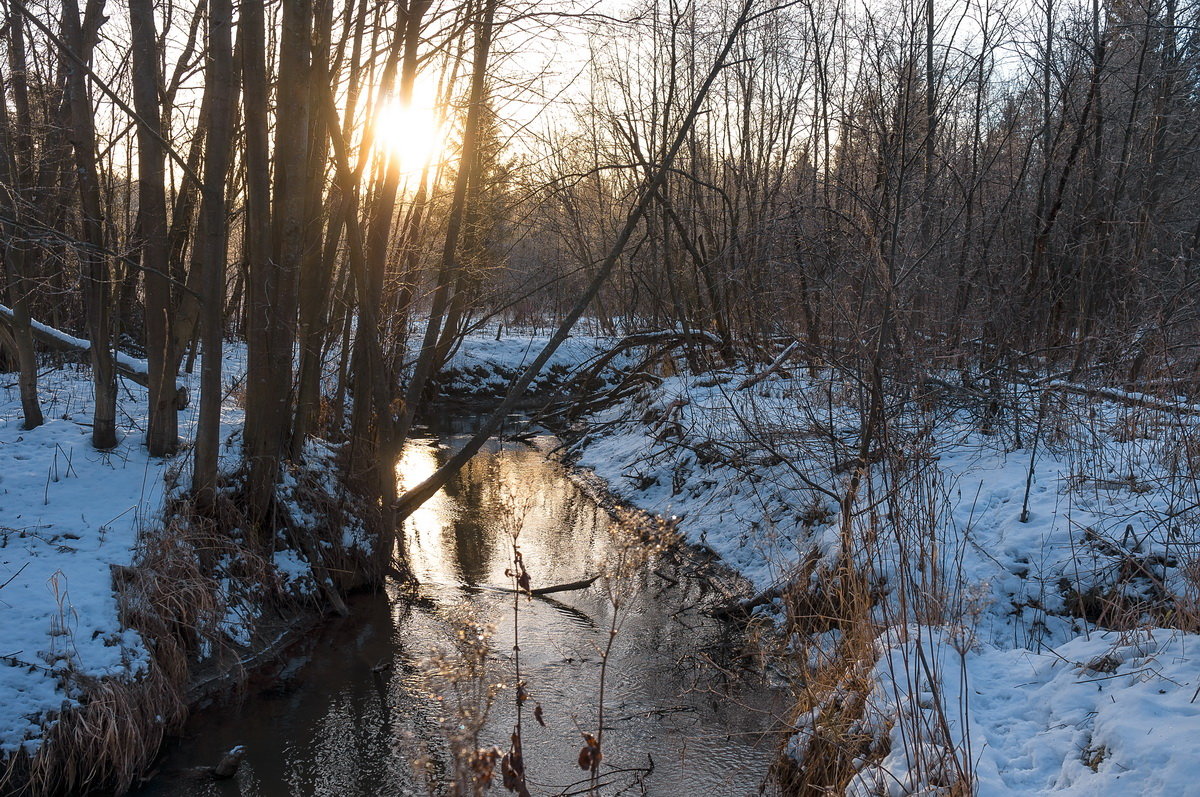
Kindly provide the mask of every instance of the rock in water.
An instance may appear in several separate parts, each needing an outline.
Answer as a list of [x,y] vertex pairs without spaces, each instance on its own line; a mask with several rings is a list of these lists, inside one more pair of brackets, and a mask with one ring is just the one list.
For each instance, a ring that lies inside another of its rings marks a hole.
[[212,777],[215,779],[229,779],[235,775],[243,760],[245,755],[245,750],[243,745],[237,745],[229,750],[220,761],[217,766],[212,769]]

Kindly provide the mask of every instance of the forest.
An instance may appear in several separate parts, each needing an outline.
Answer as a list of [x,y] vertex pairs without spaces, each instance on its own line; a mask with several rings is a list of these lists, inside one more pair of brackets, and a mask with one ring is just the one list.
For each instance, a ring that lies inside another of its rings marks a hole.
[[[1200,768],[1200,276],[1200,2],[1171,0],[0,0],[0,794],[849,794],[1188,794]],[[305,707],[277,716],[270,689]],[[341,753],[307,752],[345,736]]]

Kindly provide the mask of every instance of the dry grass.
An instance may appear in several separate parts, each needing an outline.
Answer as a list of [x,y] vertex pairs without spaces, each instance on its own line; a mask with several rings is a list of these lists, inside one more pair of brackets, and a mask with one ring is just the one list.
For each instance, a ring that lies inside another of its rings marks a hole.
[[[814,552],[803,559],[783,600],[792,667],[794,733],[783,750],[773,774],[784,793],[797,795],[886,794],[902,783],[918,784],[930,793],[964,795],[973,789],[968,757],[952,740],[936,667],[929,664],[944,653],[933,639],[904,637],[904,628],[945,627],[965,600],[955,571],[954,542],[941,535],[949,505],[938,467],[935,431],[944,409],[932,404],[900,421],[890,418],[885,444],[861,472],[863,482],[850,507],[842,506],[843,555],[833,560]],[[905,694],[918,683],[927,683],[935,704],[914,708],[906,696],[898,700],[884,685],[889,679]],[[889,772],[887,766],[900,755],[904,772]],[[896,738],[903,740],[904,751],[891,751]],[[815,524],[833,520],[826,512]]]
[[[883,600],[860,573],[843,571],[832,573],[814,572],[810,583],[820,585],[801,597],[789,595],[787,601],[790,659],[794,665],[791,727],[795,731],[778,756],[772,774],[783,794],[811,797],[822,795],[893,793],[892,786],[908,781],[921,784],[930,794],[970,795],[973,783],[964,751],[957,749],[946,728],[944,696],[932,669],[907,673],[893,656],[880,665],[884,639],[902,646],[929,646],[932,640],[899,638],[899,627],[885,617]],[[934,707],[920,717],[891,705],[880,691],[880,667],[884,665],[896,685],[928,681]],[[906,772],[892,774],[886,770],[885,760],[892,751],[892,730],[901,722],[904,726]],[[932,649],[916,658],[934,657]]]
[[791,723],[796,732],[790,743],[791,749],[777,758],[773,774],[783,793],[800,797],[815,797],[819,795],[841,794],[866,763],[880,760],[889,751],[877,743],[878,736],[866,725],[866,707],[872,685],[870,674],[875,658],[869,631],[855,629],[848,634],[830,651],[819,650],[815,645],[802,652],[801,657],[809,659],[804,675],[794,681],[798,686],[794,699]]
[[222,608],[218,602],[219,586],[203,565],[200,549],[211,542],[211,536],[198,536],[177,510],[163,527],[141,538],[132,567],[112,570],[122,626],[138,631],[152,653],[145,669],[133,678],[87,679],[70,673],[63,684],[64,690],[81,695],[79,707],[62,712],[49,726],[42,744],[32,756],[13,756],[0,783],[0,789],[22,794],[75,794],[98,789],[124,792],[155,756],[166,734],[179,728],[187,714],[185,691],[191,676],[191,660],[202,638],[217,639],[216,627]]
[[[63,677],[62,690],[78,697],[79,705],[47,720],[44,740],[34,753],[17,753],[0,764],[0,794],[42,795],[125,792],[154,759],[166,735],[179,730],[188,713],[188,689],[193,685],[200,664],[218,671],[217,682],[235,684],[244,680],[241,652],[221,627],[230,599],[265,608],[298,610],[297,596],[285,589],[271,561],[271,551],[255,549],[246,541],[248,522],[227,492],[207,516],[185,500],[169,505],[163,525],[141,533],[132,566],[112,568],[122,626],[138,631],[150,652],[145,668],[131,676],[91,679],[69,672]],[[323,557],[315,566],[331,574],[331,589],[343,591],[362,584],[365,577],[381,571],[376,557],[343,543],[343,527],[351,523],[376,523],[377,511],[335,487],[327,468],[316,464],[311,471],[300,471],[280,506],[295,502],[307,517],[322,519],[314,529],[285,513],[280,517],[293,544],[303,536]]]
[[438,723],[447,742],[449,758],[445,772],[439,774],[431,759],[418,760],[417,770],[425,772],[430,793],[435,794],[448,785],[450,794],[465,797],[484,794],[492,784],[501,755],[497,747],[481,747],[480,735],[502,686],[489,664],[494,628],[477,622],[468,606],[464,604],[451,612],[448,618],[451,634],[449,644],[432,652],[420,665],[441,710]]

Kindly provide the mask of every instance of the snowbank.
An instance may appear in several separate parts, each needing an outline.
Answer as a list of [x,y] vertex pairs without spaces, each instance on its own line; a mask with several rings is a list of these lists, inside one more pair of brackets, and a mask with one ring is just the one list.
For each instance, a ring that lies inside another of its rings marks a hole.
[[[0,695],[0,758],[18,751],[34,754],[62,711],[78,706],[90,684],[103,677],[137,679],[150,662],[147,648],[137,632],[121,626],[113,583],[113,569],[132,565],[140,533],[160,525],[165,500],[175,489],[188,483],[186,452],[173,459],[149,458],[144,445],[148,391],[136,384],[122,379],[118,404],[119,446],[107,452],[93,450],[90,441],[93,399],[90,369],[79,366],[67,366],[40,374],[39,391],[46,422],[35,430],[25,431],[15,375],[8,375],[0,399],[0,586]],[[235,431],[242,423],[242,411],[231,401],[222,410],[223,465],[232,465],[237,459]],[[225,353],[226,380],[232,387],[244,371],[244,350],[235,347]],[[180,413],[180,435],[185,441],[193,437],[197,406]],[[133,368],[145,364],[126,356]]]
[[86,368],[68,367],[43,374],[39,382],[46,424],[25,432],[16,385],[5,384],[0,404],[0,580],[0,634],[4,641],[0,656],[0,749],[6,756],[21,748],[32,754],[41,743],[45,720],[79,703],[88,680],[109,676],[137,676],[147,666],[148,654],[136,631],[121,628],[110,568],[130,564],[140,528],[157,523],[172,462],[149,458],[143,444],[146,390],[126,383],[118,421],[122,442],[112,451],[98,452],[90,445],[92,401],[90,373]]
[[[506,394],[510,385],[550,340],[552,334],[519,328],[503,328],[498,339],[495,330],[485,330],[467,337],[450,358],[437,380],[444,395],[482,399],[500,398]],[[564,378],[582,364],[607,350],[616,339],[581,335],[567,338],[558,348],[529,388],[530,395],[541,395],[557,391],[564,385]]]
[[[951,394],[892,403],[891,453],[866,467],[869,485],[852,522],[855,562],[882,598],[872,620],[880,627],[860,726],[878,737],[876,760],[860,759],[852,794],[905,794],[954,782],[946,771],[930,776],[931,759],[964,761],[981,794],[1107,794],[1191,792],[1200,774],[1200,704],[1195,702],[1200,637],[1177,628],[1195,628],[1200,508],[1200,421],[1169,407],[1123,401],[1035,388],[1012,399],[996,431],[983,435],[980,415]],[[586,418],[576,454],[623,498],[646,510],[680,517],[679,529],[691,542],[708,546],[763,590],[795,579],[799,562],[822,562],[830,573],[841,552],[840,498],[857,466],[860,421],[857,388],[828,373],[813,377],[776,375],[745,390],[749,369],[698,375],[665,375],[661,384]],[[792,747],[802,759],[804,722]],[[941,615],[939,623],[915,615]]]

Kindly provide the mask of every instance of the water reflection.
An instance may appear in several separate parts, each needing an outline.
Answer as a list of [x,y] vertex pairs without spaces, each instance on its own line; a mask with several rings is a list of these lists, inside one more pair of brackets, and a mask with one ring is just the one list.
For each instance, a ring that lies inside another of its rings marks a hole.
[[[326,627],[311,644],[305,665],[293,668],[273,689],[237,705],[202,712],[189,724],[189,738],[172,748],[159,779],[143,792],[158,795],[386,795],[425,792],[412,762],[426,758],[440,783],[451,767],[439,720],[442,711],[422,664],[431,649],[452,647],[454,626],[448,619],[465,610],[474,621],[496,627],[490,664],[494,680],[512,683],[512,596],[493,590],[507,585],[514,527],[535,587],[577,580],[595,574],[613,546],[606,515],[537,449],[496,445],[476,457],[451,484],[408,519],[402,533],[411,568],[422,583],[417,598],[394,584],[387,595],[357,598],[353,617]],[[605,770],[621,770],[603,794],[634,785],[638,769],[654,768],[639,789],[657,795],[756,795],[771,756],[772,739],[764,737],[776,701],[768,689],[751,681],[727,681],[721,668],[709,667],[696,652],[725,643],[728,631],[696,610],[702,599],[700,583],[676,571],[671,582],[646,571],[621,588],[629,607],[611,657],[606,702]],[[547,728],[525,719],[526,766],[534,794],[558,794],[582,776],[576,764],[581,730],[595,731],[600,649],[606,640],[612,610],[601,582],[590,588],[520,603],[521,666],[534,702],[542,704]],[[433,472],[459,439],[453,433],[415,441],[395,466],[402,488]],[[222,784],[186,778],[181,769],[216,763],[224,749],[238,743],[247,745],[246,762],[234,780]],[[501,692],[482,731],[483,743],[505,746],[514,722],[512,689]]]
[[[443,535],[446,525],[455,522],[456,505],[448,496],[443,489],[415,510],[406,521],[406,546],[411,570],[422,583],[454,584],[460,580],[458,573],[447,573],[446,569],[453,566],[456,559],[445,550]],[[438,466],[436,441],[422,440],[405,448],[396,466],[397,481],[402,491],[419,483],[435,472]]]

